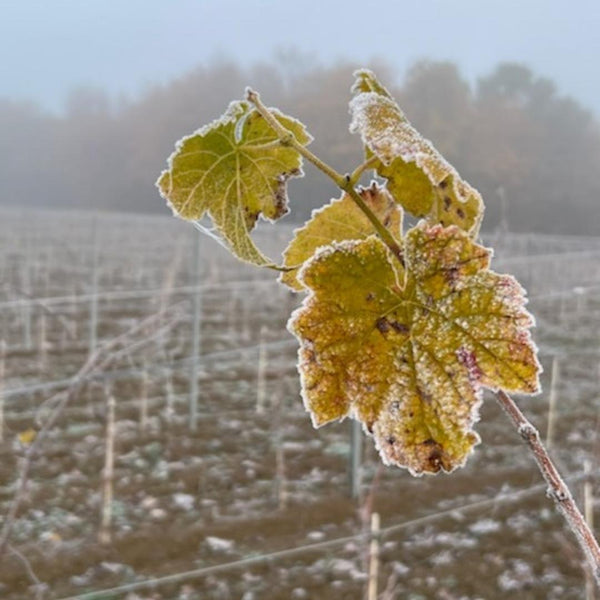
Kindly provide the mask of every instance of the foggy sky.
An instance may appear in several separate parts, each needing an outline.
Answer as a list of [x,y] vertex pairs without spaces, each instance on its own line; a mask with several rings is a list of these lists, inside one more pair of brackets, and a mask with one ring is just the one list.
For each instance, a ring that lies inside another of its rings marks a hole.
[[0,0],[0,97],[33,101],[50,110],[59,111],[72,88],[85,84],[106,89],[114,98],[121,94],[134,97],[151,84],[169,81],[200,63],[224,56],[246,65],[262,59],[271,59],[275,50],[295,48],[326,64],[342,58],[363,62],[379,56],[398,68],[399,75],[418,57],[455,61],[471,81],[491,70],[499,61],[520,61],[530,66],[537,74],[554,79],[562,93],[571,95],[600,115],[600,2],[596,0],[490,0],[378,0],[376,11],[355,0],[95,0]]

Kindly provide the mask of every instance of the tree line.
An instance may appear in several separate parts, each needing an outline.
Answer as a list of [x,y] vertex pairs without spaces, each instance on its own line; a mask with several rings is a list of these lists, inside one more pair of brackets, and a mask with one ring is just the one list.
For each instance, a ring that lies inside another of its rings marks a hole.
[[[113,101],[101,90],[83,88],[71,92],[62,116],[45,113],[37,105],[0,100],[0,160],[1,202],[6,205],[165,212],[165,207],[153,184],[174,147],[174,141],[221,115],[230,100],[242,97],[247,84],[260,91],[265,102],[301,119],[315,136],[314,151],[342,171],[352,169],[363,157],[359,138],[348,134],[347,100],[353,71],[358,65],[343,63],[325,67],[292,55],[244,68],[226,60],[204,65],[167,84],[153,86],[134,101]],[[507,227],[511,230],[593,235],[600,235],[600,178],[600,127],[593,115],[574,100],[561,95],[551,81],[518,64],[504,63],[471,86],[452,62],[419,61],[397,85],[394,70],[384,63],[370,65],[388,86],[411,121],[483,195],[487,208],[486,227]],[[339,194],[324,177],[316,176],[290,183],[291,220],[306,219],[314,207]]]

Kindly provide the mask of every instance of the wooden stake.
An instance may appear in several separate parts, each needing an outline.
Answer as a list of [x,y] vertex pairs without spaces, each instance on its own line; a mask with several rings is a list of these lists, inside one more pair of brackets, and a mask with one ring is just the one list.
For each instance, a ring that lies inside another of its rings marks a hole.
[[47,346],[46,333],[47,335],[46,326],[46,314],[42,311],[40,315],[39,328],[39,345],[38,349],[39,353],[38,358],[38,369],[41,374],[45,373],[47,368]]
[[142,432],[146,432],[148,421],[148,397],[149,379],[147,366],[144,363],[144,369],[141,380],[140,387],[140,404],[139,427]]
[[[26,234],[25,241],[24,264],[22,274],[22,288],[25,293],[26,299],[32,295],[31,270],[31,245],[30,236]],[[32,318],[31,303],[27,301],[22,304],[23,334],[23,342],[26,349],[31,350],[33,345],[32,340]]]
[[276,470],[276,492],[278,503],[278,508],[281,510],[286,509],[288,496],[287,491],[287,483],[285,469],[285,454],[280,435],[275,446]]
[[168,426],[173,422],[173,416],[175,413],[175,393],[173,389],[173,378],[170,371],[165,375],[165,388],[167,403],[165,407],[165,420]]
[[349,485],[351,497],[355,499],[359,497],[360,493],[361,481],[362,447],[362,436],[361,425],[359,421],[352,419],[350,421],[350,446],[349,469]]
[[546,439],[546,445],[547,449],[550,449],[553,443],[557,392],[558,386],[560,380],[559,365],[559,359],[554,355],[552,364],[551,385],[549,395],[549,404]]
[[379,561],[379,541],[380,519],[379,513],[373,512],[371,516],[371,537],[369,555],[369,568],[368,591],[367,596],[368,600],[377,600],[378,579]]
[[0,443],[4,441],[4,388],[5,368],[6,346],[4,339],[0,340]]
[[23,342],[25,349],[30,350],[32,347],[31,319],[31,307],[29,302],[25,302],[21,308],[21,316],[23,323]]
[[266,330],[266,326],[261,326],[259,348],[257,375],[257,385],[256,408],[256,414],[263,414],[266,395],[266,378],[267,354],[265,344]]
[[190,371],[189,376],[190,380],[189,397],[189,426],[191,431],[196,431],[197,427],[198,413],[198,378],[200,347],[200,325],[202,306],[200,287],[200,235],[198,231],[194,230],[193,259],[193,283],[196,289],[194,293],[193,304],[192,341],[192,354],[190,362]]
[[99,543],[103,545],[111,544],[111,531],[113,492],[114,466],[115,413],[115,400],[113,395],[109,393],[107,399],[107,414],[106,437],[105,463],[103,471],[103,488],[101,514],[101,525],[99,535]]
[[[589,528],[593,531],[594,527],[593,508],[593,494],[592,485],[589,478],[585,479],[583,488],[584,494],[584,516]],[[593,575],[590,573],[590,569],[586,568],[585,572],[586,590],[586,600],[595,600],[596,596],[595,591],[595,583]],[[589,476],[591,469],[591,464],[589,460],[584,460],[583,463],[584,473]]]
[[96,350],[97,342],[98,316],[98,303],[99,257],[99,246],[97,228],[97,218],[94,216],[92,224],[92,273],[91,290],[90,309],[89,332],[89,347],[88,352],[91,357]]
[[274,417],[271,422],[272,424],[272,431],[271,438],[275,453],[275,495],[277,499],[278,507],[281,511],[286,508],[288,500],[285,461],[285,453],[282,440],[282,400],[284,396],[283,384],[278,394],[273,396],[271,406]]

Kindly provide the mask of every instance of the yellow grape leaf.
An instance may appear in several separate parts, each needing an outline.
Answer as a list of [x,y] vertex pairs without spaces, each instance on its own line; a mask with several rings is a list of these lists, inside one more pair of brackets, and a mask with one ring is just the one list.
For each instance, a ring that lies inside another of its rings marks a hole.
[[[248,102],[241,101],[232,103],[221,119],[217,120],[178,142],[175,151],[169,158],[169,169],[162,172],[157,182],[161,194],[177,216],[194,221],[200,220],[207,213],[233,253],[242,260],[262,266],[273,266],[272,262],[262,254],[249,236],[259,216],[274,221],[288,212],[286,186],[288,178],[301,176],[302,157],[295,149],[279,144],[277,135],[263,118]],[[312,139],[300,122],[273,110],[274,117],[305,146]]]
[[24,446],[29,446],[35,440],[37,433],[33,428],[29,428],[25,430],[20,432],[19,432],[17,436],[20,443]]
[[461,465],[480,438],[471,428],[477,419],[482,387],[527,393],[538,392],[540,367],[529,331],[534,321],[525,308],[524,292],[514,278],[489,271],[490,252],[472,241],[467,233],[456,227],[430,226],[423,221],[405,235],[404,268],[377,237],[338,243],[317,252],[302,268],[299,277],[310,292],[300,308],[291,317],[288,328],[300,341],[299,360],[303,398],[316,427],[349,415],[361,421],[367,431],[372,434],[384,462],[408,468],[413,474],[448,472]]
[[375,155],[378,160],[374,166],[377,173],[388,180],[387,187],[396,200],[410,213],[418,217],[427,217],[430,222],[445,225],[456,225],[476,237],[483,214],[483,203],[479,192],[461,179],[458,173],[438,152],[429,141],[423,138],[408,121],[398,105],[371,72],[363,70],[356,73],[357,80],[353,88],[355,95],[349,106],[352,114],[351,131],[360,133],[368,156]]
[[[303,287],[297,276],[298,268],[313,255],[318,248],[338,241],[364,239],[375,232],[373,225],[348,195],[344,194],[341,198],[332,200],[329,204],[313,212],[310,220],[301,228],[295,231],[295,236],[284,252],[284,266],[292,269],[281,274],[280,281],[296,291],[301,291]],[[402,227],[402,211],[385,189],[373,183],[370,187],[359,189],[358,192],[367,206],[396,239],[400,239]]]
[[351,90],[353,95],[357,95],[363,93],[373,92],[388,98],[392,100],[392,97],[388,90],[378,81],[373,72],[367,69],[361,69],[354,72],[355,80]]

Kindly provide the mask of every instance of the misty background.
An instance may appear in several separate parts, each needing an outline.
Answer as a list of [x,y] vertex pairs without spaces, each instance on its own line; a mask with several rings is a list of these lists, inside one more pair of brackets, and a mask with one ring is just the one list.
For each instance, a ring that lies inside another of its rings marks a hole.
[[[118,8],[110,2],[18,2],[4,1],[0,48],[8,58],[0,85],[0,204],[21,207],[52,207],[169,214],[153,185],[177,139],[221,115],[231,100],[241,98],[247,84],[259,90],[266,103],[302,120],[315,138],[311,149],[341,171],[351,171],[362,158],[359,137],[349,135],[347,104],[354,69],[370,65],[393,93],[410,120],[483,195],[486,206],[485,230],[496,229],[502,221],[511,230],[587,235],[600,235],[600,178],[599,80],[591,67],[600,52],[598,8],[592,2],[574,2],[567,16],[559,2],[491,4],[484,9],[469,0],[425,2],[419,8],[403,2],[380,4],[372,30],[357,28],[358,4],[304,2],[293,6],[269,1],[238,3],[129,1]],[[307,166],[305,179],[290,184],[291,211],[287,221],[300,221],[338,192],[323,176]]]
[[[552,454],[589,522],[598,525],[600,457],[600,13],[600,0],[377,0],[119,0],[0,0],[0,595],[2,599],[268,600],[358,598],[412,599],[523,598],[530,600],[593,600],[592,570],[582,571],[582,555],[543,491],[547,488],[491,396],[483,404],[477,430],[484,442],[452,477],[412,478],[403,469],[383,468],[372,443],[350,419],[315,431],[303,406],[297,369],[298,345],[284,326],[303,298],[279,285],[272,270],[250,268],[188,223],[174,218],[154,185],[178,139],[219,117],[251,85],[266,103],[302,120],[315,139],[310,149],[344,173],[363,160],[359,135],[350,135],[348,105],[354,69],[370,66],[394,95],[410,120],[483,195],[486,207],[482,239],[495,248],[494,271],[513,274],[527,292],[545,393],[518,399]],[[278,227],[259,227],[255,239],[267,256],[276,257],[296,224],[340,192],[308,163],[305,178],[289,182],[291,212]],[[439,349],[423,347],[416,363],[430,378]]]

